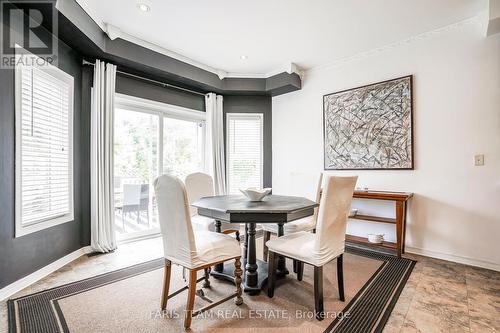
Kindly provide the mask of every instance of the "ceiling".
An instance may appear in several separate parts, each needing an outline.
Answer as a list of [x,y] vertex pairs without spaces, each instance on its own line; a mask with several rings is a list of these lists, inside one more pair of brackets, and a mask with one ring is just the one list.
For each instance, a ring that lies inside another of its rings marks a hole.
[[[226,0],[76,0],[103,29],[108,23],[125,33],[121,37],[179,58],[215,72],[219,70],[228,72],[229,76],[246,75],[265,76],[282,70],[286,64],[293,62],[303,69],[309,69],[395,42],[472,17],[487,8],[487,0],[282,0],[254,0],[250,1]],[[138,3],[145,3],[151,8],[147,13],[138,9]],[[248,57],[242,61],[241,56]]]

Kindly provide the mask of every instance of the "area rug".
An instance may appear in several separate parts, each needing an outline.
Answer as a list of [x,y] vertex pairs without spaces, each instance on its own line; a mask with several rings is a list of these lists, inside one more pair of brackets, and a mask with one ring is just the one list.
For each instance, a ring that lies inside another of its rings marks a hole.
[[[349,247],[344,257],[344,274],[346,301],[341,303],[338,298],[335,261],[324,267],[324,294],[326,319],[318,322],[314,317],[313,274],[312,267],[305,265],[303,281],[297,281],[295,274],[291,273],[284,279],[278,280],[274,298],[270,299],[264,291],[258,296],[243,295],[245,303],[238,307],[231,300],[193,318],[191,331],[196,332],[331,332],[381,332],[413,268],[415,261],[361,249]],[[183,332],[183,315],[187,293],[182,293],[169,300],[167,311],[163,312],[158,309],[162,285],[163,259],[158,259],[8,301],[9,332]],[[205,306],[208,301],[220,299],[234,290],[233,284],[211,278],[211,288],[204,288],[204,297],[196,297],[195,309]],[[174,265],[170,291],[176,290],[185,285],[181,268]],[[292,273],[291,263],[287,262]]]

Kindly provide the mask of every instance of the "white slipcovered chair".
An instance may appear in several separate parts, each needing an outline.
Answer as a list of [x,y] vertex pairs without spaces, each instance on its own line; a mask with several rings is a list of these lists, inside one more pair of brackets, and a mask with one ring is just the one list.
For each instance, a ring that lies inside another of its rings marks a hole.
[[345,242],[346,226],[354,189],[358,176],[346,177],[327,176],[320,203],[316,228],[316,233],[312,233],[303,231],[290,234],[268,241],[267,245],[269,249],[269,261],[268,296],[273,298],[276,278],[276,262],[278,255],[297,260],[299,266],[297,275],[302,274],[304,263],[314,266],[314,293],[316,318],[320,320],[324,319],[323,292],[323,266],[336,258],[337,262],[337,272],[339,295],[340,300],[344,302],[343,267],[343,255],[345,248]]
[[[188,288],[188,295],[184,323],[186,329],[190,327],[192,317],[234,297],[236,305],[241,305],[243,301],[241,294],[241,278],[242,272],[240,259],[241,255],[240,243],[230,236],[224,234],[201,230],[193,230],[187,196],[184,184],[178,178],[167,175],[163,175],[156,179],[154,184],[158,208],[160,227],[163,239],[165,263],[164,282],[161,300],[161,310],[165,309],[167,305],[167,300]],[[236,289],[235,293],[219,301],[212,303],[205,307],[196,311],[193,310],[197,282],[208,278],[207,273],[203,278],[197,279],[197,272],[231,259],[235,259],[235,279]],[[189,282],[187,286],[169,295],[171,264],[177,264],[189,270]]]
[[[284,224],[284,234],[288,234],[301,231],[305,231],[309,232],[314,230],[316,226],[318,211],[318,206],[314,211],[314,215],[303,218]],[[278,225],[271,223],[262,223],[261,225],[264,232],[263,260],[267,262],[268,256],[268,249],[266,245],[265,245],[268,240],[270,240],[271,234],[278,234]],[[319,204],[321,193],[323,174],[324,173],[320,173],[316,191],[316,202]],[[294,263],[294,271],[295,269],[295,261]]]
[[[214,186],[213,179],[210,175],[199,172],[198,172],[187,175],[185,179],[185,184],[189,203],[192,203],[204,197],[214,196]],[[215,231],[215,220],[204,216],[198,215],[196,207],[190,206],[191,221],[195,229],[200,230],[204,230]],[[235,233],[236,235],[236,239],[239,240],[239,224],[233,225],[226,223],[223,224],[221,232],[226,234]]]

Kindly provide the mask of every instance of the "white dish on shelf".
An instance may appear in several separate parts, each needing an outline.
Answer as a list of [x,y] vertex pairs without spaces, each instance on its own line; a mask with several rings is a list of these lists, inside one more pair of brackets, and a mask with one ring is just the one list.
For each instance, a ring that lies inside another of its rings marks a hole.
[[368,240],[370,243],[379,244],[383,243],[384,239],[384,234],[368,234]]
[[254,188],[248,188],[246,189],[240,189],[241,192],[251,201],[256,202],[260,201],[271,192],[272,188],[266,188],[262,189]]
[[349,213],[348,217],[352,217],[351,218],[356,216],[358,211],[359,210],[355,208],[351,208]]

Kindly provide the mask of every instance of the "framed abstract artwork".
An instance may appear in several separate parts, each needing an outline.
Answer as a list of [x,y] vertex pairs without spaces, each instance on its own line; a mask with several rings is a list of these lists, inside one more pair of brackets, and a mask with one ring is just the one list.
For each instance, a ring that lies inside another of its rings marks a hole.
[[401,169],[406,170],[414,168],[413,151],[413,116],[412,75],[324,95],[323,100],[324,161],[324,170],[374,170]]

